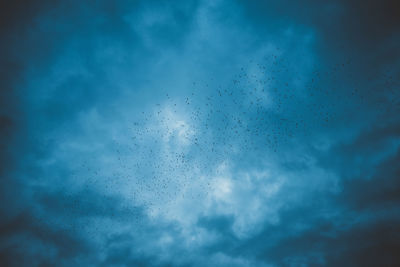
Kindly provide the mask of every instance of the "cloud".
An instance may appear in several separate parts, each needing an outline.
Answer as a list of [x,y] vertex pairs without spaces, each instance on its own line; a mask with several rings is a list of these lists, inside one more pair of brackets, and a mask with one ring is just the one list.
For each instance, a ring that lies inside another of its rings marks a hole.
[[396,50],[398,6],[394,1],[307,1],[302,3],[251,1],[180,1],[169,3],[154,0],[83,3],[76,1],[55,3],[43,1],[34,5],[20,1],[2,4],[0,20],[1,42],[0,149],[0,263],[9,266],[75,265],[118,266],[220,266],[375,265],[396,264],[398,211],[399,103],[397,71],[398,55]]

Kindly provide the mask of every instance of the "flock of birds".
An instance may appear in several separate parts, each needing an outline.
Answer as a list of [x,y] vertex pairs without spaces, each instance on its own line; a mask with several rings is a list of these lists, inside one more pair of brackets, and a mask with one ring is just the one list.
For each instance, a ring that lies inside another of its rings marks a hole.
[[[121,184],[112,182],[123,179],[131,190],[132,198],[146,202],[149,207],[158,202],[166,203],[187,197],[196,198],[213,191],[211,178],[219,165],[228,158],[242,164],[255,164],[262,161],[265,155],[276,153],[312,139],[315,129],[334,128],[352,116],[361,116],[364,107],[380,103],[371,103],[367,95],[379,95],[382,99],[381,111],[386,112],[393,112],[392,107],[398,108],[400,103],[395,81],[390,75],[384,78],[384,84],[375,86],[386,86],[385,94],[375,93],[375,87],[367,84],[350,84],[354,79],[350,60],[337,65],[326,71],[314,71],[305,75],[296,71],[286,60],[275,57],[267,59],[265,64],[255,64],[256,68],[251,74],[243,67],[227,84],[219,85],[214,82],[193,82],[192,87],[186,95],[181,92],[165,92],[164,99],[155,104],[150,112],[141,112],[129,127],[129,141],[115,141],[115,153],[118,167],[113,170],[107,186],[119,188]],[[92,175],[96,177],[101,170],[91,168]],[[202,189],[198,190],[189,190],[194,183]],[[201,178],[205,180],[200,183],[195,182]]]

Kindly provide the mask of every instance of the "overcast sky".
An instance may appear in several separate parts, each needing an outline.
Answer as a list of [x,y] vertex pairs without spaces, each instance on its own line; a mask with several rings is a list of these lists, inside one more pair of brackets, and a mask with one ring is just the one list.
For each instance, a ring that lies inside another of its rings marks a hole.
[[0,266],[398,266],[400,262],[400,5],[392,0],[264,1],[215,0],[145,1],[1,1],[0,10]]

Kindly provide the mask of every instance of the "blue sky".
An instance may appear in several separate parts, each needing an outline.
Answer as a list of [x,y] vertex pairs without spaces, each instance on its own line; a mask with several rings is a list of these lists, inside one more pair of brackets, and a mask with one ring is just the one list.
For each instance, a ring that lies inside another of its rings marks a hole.
[[399,263],[400,140],[399,41],[399,6],[393,1],[311,1],[300,3],[285,1],[105,1],[64,1],[12,2],[1,4],[0,31],[1,35],[0,176],[0,265],[9,266],[371,266],[394,266]]

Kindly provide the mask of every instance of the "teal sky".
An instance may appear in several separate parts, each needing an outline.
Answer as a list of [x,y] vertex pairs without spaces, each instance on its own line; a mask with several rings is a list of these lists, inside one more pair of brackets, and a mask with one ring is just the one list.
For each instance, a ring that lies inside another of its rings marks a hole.
[[28,2],[20,0],[0,4],[0,178],[0,266],[395,266],[399,264],[400,232],[400,128],[399,51],[400,7],[395,1],[350,0],[306,1],[157,1],[44,1]]

